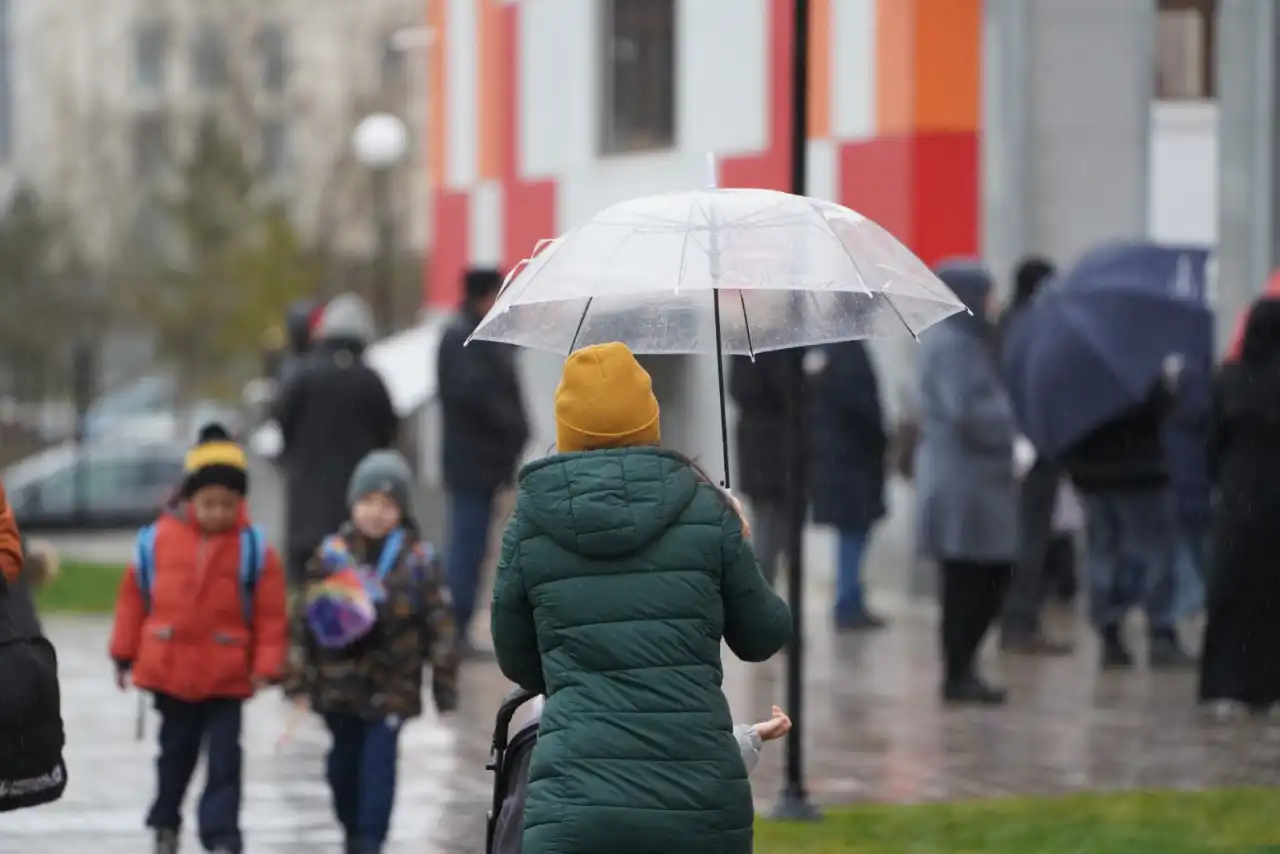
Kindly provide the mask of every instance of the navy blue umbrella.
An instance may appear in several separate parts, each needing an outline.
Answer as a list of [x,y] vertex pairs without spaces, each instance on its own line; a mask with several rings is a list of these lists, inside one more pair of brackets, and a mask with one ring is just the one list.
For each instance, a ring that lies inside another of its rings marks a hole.
[[1176,353],[1195,361],[1212,358],[1212,314],[1204,297],[1207,250],[1142,243],[1112,244],[1087,253],[1068,273],[1045,286],[1013,322],[1004,348],[1004,365],[1010,392],[1023,431],[1043,456],[1056,456],[1101,425],[1144,400],[1159,377],[1166,356]]

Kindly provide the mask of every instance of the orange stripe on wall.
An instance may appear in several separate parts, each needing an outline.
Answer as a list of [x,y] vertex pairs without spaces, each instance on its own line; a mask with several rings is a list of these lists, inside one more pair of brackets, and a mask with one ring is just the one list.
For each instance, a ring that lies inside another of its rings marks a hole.
[[808,137],[815,139],[824,139],[831,135],[831,71],[832,63],[831,0],[811,0],[810,11],[810,45],[808,91]]
[[477,87],[476,113],[478,117],[477,138],[479,179],[488,181],[497,180],[501,172],[501,135],[502,131],[501,88],[505,76],[503,61],[506,54],[503,43],[502,10],[498,0],[479,0],[478,16]]
[[982,0],[876,0],[877,55],[876,60],[877,132],[882,135],[927,132],[976,132],[980,126],[982,27]]
[[447,35],[446,0],[426,0],[426,19],[433,38],[427,57],[429,101],[427,105],[428,125],[428,143],[427,160],[430,186],[435,187],[443,186],[447,175],[447,157],[445,123],[447,112]]

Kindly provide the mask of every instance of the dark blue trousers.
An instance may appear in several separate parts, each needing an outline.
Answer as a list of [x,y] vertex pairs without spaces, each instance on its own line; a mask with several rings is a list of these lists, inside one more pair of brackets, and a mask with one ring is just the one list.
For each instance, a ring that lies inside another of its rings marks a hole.
[[206,850],[224,850],[238,854],[243,846],[239,823],[242,792],[242,750],[241,745],[242,701],[223,699],[189,703],[160,693],[155,698],[155,706],[161,717],[157,766],[157,792],[146,822],[150,828],[178,830],[181,826],[183,801],[203,747],[206,756],[207,778],[197,813],[199,837]]
[[446,545],[446,573],[454,608],[455,628],[459,642],[470,641],[469,630],[476,607],[482,566],[487,550],[493,510],[494,492],[490,490],[475,490],[450,493],[448,497],[448,535]]
[[388,836],[395,795],[400,725],[380,719],[372,721],[350,715],[328,714],[323,717],[333,739],[327,762],[327,776],[331,790],[335,814],[348,839],[359,844],[361,850],[379,851]]

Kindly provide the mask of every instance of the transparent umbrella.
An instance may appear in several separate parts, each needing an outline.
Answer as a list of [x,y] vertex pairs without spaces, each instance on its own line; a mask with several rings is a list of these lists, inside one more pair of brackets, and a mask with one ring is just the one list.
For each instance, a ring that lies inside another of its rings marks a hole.
[[[914,335],[964,308],[960,300],[914,254],[874,222],[849,209],[830,202],[773,191],[749,189],[706,189],[637,198],[614,205],[574,230],[542,244],[512,271],[494,306],[471,337],[566,354],[592,344],[618,340],[639,354],[753,355],[760,352],[858,339]],[[721,421],[725,434],[723,372],[721,368]]]

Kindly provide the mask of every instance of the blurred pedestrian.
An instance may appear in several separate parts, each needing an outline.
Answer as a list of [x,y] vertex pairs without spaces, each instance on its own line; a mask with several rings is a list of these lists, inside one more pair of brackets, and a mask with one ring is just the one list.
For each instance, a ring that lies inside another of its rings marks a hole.
[[1177,525],[1169,471],[1163,441],[1164,427],[1174,405],[1182,361],[1176,354],[1166,358],[1162,377],[1154,382],[1144,400],[1096,429],[1066,449],[1061,458],[1079,493],[1085,506],[1092,623],[1102,639],[1102,667],[1130,667],[1134,660],[1122,636],[1122,623],[1129,610],[1141,601],[1146,617],[1150,639],[1149,658],[1152,667],[1183,667],[1195,663],[1179,644],[1174,610]]
[[305,576],[307,562],[324,537],[338,528],[347,516],[345,487],[358,462],[369,452],[394,446],[399,421],[381,377],[363,361],[363,354],[374,334],[373,320],[366,302],[354,294],[343,294],[328,302],[316,322],[312,355],[304,360],[282,390],[273,412],[283,439],[282,463],[286,484],[287,567],[290,583],[299,584]]
[[[1072,645],[1045,637],[1041,621],[1041,613],[1049,593],[1049,558],[1053,539],[1052,522],[1063,471],[1053,459],[1038,455],[1027,440],[1019,438],[1019,446],[1026,448],[1024,464],[1020,473],[1018,518],[1019,532],[1019,550],[1001,618],[1001,643],[1004,650],[1016,653],[1038,655],[1063,655],[1072,653]],[[1014,298],[999,320],[1000,336],[1002,342],[1041,287],[1056,274],[1056,268],[1047,260],[1035,256],[1022,259],[1014,272]]]
[[288,307],[285,320],[285,349],[281,359],[278,373],[276,379],[280,386],[287,384],[290,379],[299,372],[312,348],[312,340],[313,330],[323,316],[324,304],[312,300],[299,300]]
[[738,409],[736,452],[738,456],[735,490],[750,501],[754,546],[764,577],[773,585],[779,561],[784,553],[788,522],[786,502],[788,477],[786,468],[777,461],[786,445],[789,362],[791,355],[783,350],[757,354],[754,358],[736,357],[731,362],[730,393]]
[[279,559],[247,517],[246,498],[248,484],[245,455],[220,426],[209,425],[187,456],[180,501],[139,534],[135,557],[123,579],[117,601],[110,650],[121,691],[132,685],[151,694],[161,718],[156,794],[145,823],[156,832],[156,854],[174,854],[178,850],[183,800],[201,753],[205,755],[207,780],[198,811],[199,835],[204,849],[217,854],[240,854],[244,848],[239,824],[243,777],[241,739],[243,702],[280,677],[286,652],[285,579]]
[[1211,421],[1213,369],[1210,360],[1187,361],[1179,377],[1177,397],[1165,428],[1164,438],[1175,502],[1176,524],[1175,593],[1175,614],[1180,618],[1192,617],[1203,608],[1206,570],[1209,557],[1211,512],[1211,483],[1207,454]]
[[492,631],[498,663],[505,675],[527,691],[547,694],[539,738],[533,752],[523,842],[523,854],[631,854],[641,852],[751,854],[755,812],[747,772],[732,733],[734,724],[721,685],[721,641],[745,661],[764,661],[781,649],[791,635],[790,611],[765,583],[734,503],[683,455],[661,448],[659,406],[648,375],[625,345],[610,343],[581,348],[567,358],[555,400],[557,454],[528,464],[520,474],[516,512],[507,524],[494,592]]
[[[43,633],[32,602],[30,586],[39,581],[36,559],[24,567],[24,547],[2,486],[0,486],[0,731],[5,735],[0,740],[0,813],[57,801],[62,796],[68,780],[63,754],[65,739],[61,714],[56,652]],[[46,566],[46,571],[56,574],[56,570]]]
[[886,622],[868,608],[862,578],[864,560],[873,526],[886,512],[884,492],[889,439],[884,421],[876,372],[864,342],[853,341],[811,348],[804,358],[808,412],[809,496],[814,524],[835,526],[837,534],[836,594],[832,617],[837,631],[862,631],[882,628]]
[[953,262],[942,266],[937,273],[972,313],[955,316],[922,336],[920,354],[920,435],[915,466],[919,515],[919,548],[924,555],[940,562],[942,597],[941,640],[944,667],[943,700],[950,703],[1000,704],[1006,700],[1005,692],[988,684],[979,674],[975,661],[983,639],[1000,611],[1018,551],[1017,486],[1013,469],[1013,442],[1017,431],[1013,409],[1000,373],[997,332],[990,319],[993,301],[991,274],[974,262]]
[[474,269],[465,274],[465,299],[460,311],[451,321],[442,336],[437,364],[439,393],[443,417],[442,465],[448,497],[448,531],[446,541],[446,569],[453,600],[458,641],[463,656],[477,654],[470,631],[478,596],[482,569],[489,545],[497,492],[511,484],[530,434],[513,346],[485,341],[465,342],[492,306],[501,287],[502,275],[495,269]]
[[[405,723],[421,714],[424,668],[431,666],[432,694],[437,710],[444,714],[457,708],[457,663],[447,586],[433,548],[421,541],[410,511],[411,469],[401,456],[393,451],[377,451],[366,456],[353,473],[348,490],[350,517],[338,532],[327,538],[310,562],[305,593],[295,599],[291,628],[292,643],[286,690],[323,717],[332,739],[327,761],[327,775],[336,816],[345,834],[345,854],[380,854],[388,836],[395,797],[400,734]],[[349,577],[361,592],[360,612],[351,612],[352,594],[342,583]]]
[[1249,313],[1239,359],[1224,366],[1216,383],[1209,451],[1218,499],[1213,516],[1213,546],[1199,692],[1201,701],[1244,706],[1261,713],[1280,702],[1280,575],[1275,564],[1280,553],[1280,300],[1263,298]]

